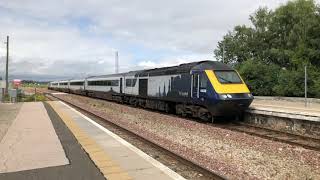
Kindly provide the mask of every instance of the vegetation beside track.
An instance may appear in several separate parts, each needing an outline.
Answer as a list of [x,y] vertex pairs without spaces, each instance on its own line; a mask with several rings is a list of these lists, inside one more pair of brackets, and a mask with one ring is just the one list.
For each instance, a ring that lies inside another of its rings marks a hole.
[[19,97],[19,102],[26,102],[41,101],[46,101],[47,99],[45,95],[43,94],[33,94],[31,95],[21,95],[21,97]]
[[243,25],[238,25],[231,31],[227,33],[219,43],[215,51],[214,51],[216,58],[234,66],[239,72],[247,83],[254,95],[267,96],[290,96],[299,97],[304,96],[304,67],[307,66],[308,74],[308,96],[313,97],[320,98],[320,9],[320,5],[312,0],[292,0],[273,10],[266,8],[260,8],[253,14],[249,18],[251,22],[251,26]]
[[48,87],[48,83],[50,82],[37,81],[27,80],[23,80],[22,83],[22,87],[35,88],[35,87],[38,88],[46,88]]

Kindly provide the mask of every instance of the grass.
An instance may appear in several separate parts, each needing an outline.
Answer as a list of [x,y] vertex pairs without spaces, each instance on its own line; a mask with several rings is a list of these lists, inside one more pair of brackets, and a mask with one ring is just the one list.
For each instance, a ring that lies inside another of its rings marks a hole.
[[[18,90],[18,95],[16,101],[17,102],[27,102],[42,101],[46,101],[47,99],[45,95],[41,93],[34,94],[28,95],[27,95],[23,93],[21,93],[21,89]],[[7,93],[7,95],[3,96],[3,100],[1,101],[6,102],[10,102],[10,97]]]
[[31,87],[35,88],[33,87],[42,88],[46,88],[49,86],[46,84],[38,84],[28,83],[24,83],[20,86],[23,87]]
[[41,101],[45,101],[48,99],[42,94],[34,94],[36,95],[32,94],[34,95],[21,95],[21,97],[19,97],[19,102],[28,102]]

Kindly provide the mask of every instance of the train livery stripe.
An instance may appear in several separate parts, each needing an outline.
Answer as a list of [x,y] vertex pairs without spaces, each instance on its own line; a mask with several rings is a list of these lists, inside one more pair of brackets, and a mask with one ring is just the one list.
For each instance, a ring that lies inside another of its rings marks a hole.
[[205,72],[213,87],[216,92],[220,94],[233,93],[250,93],[249,89],[248,88],[245,83],[237,84],[221,84],[218,80],[213,71],[214,70],[205,70]]

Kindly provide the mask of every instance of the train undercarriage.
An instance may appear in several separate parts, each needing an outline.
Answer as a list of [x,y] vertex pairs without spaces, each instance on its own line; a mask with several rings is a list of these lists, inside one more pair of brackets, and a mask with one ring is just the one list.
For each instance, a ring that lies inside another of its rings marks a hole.
[[78,90],[74,90],[58,89],[50,88],[50,89],[64,92],[69,93],[101,99],[118,102],[118,103],[122,103],[134,106],[134,107],[138,107],[155,110],[173,114],[179,115],[183,117],[188,117],[197,118],[203,121],[213,121],[213,117],[206,107],[203,107],[199,105],[196,105],[184,102],[177,102],[160,100],[155,98],[153,99],[136,96],[130,96],[126,95],[107,92],[92,91]]

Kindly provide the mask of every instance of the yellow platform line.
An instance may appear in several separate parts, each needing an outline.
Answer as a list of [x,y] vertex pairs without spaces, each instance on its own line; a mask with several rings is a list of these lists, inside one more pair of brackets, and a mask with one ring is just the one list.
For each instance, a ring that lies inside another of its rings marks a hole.
[[85,132],[81,129],[67,113],[58,108],[54,101],[49,101],[48,103],[56,112],[64,122],[74,135],[77,140],[82,147],[87,153],[91,159],[99,169],[106,179],[111,180],[128,180],[132,179],[126,172],[122,170],[118,164],[113,161],[112,160],[108,154],[104,151],[102,147],[98,144]]

